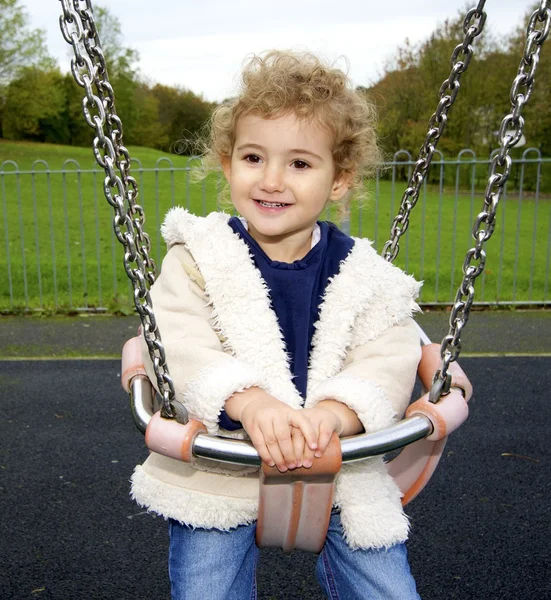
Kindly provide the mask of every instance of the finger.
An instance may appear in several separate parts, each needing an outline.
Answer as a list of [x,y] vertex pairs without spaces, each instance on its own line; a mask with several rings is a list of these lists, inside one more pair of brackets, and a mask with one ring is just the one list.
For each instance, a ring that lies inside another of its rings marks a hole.
[[299,411],[295,411],[292,415],[290,421],[291,425],[300,429],[301,432],[305,439],[307,445],[314,451],[317,447],[318,436],[314,426],[310,420]]
[[294,453],[295,457],[297,461],[297,467],[301,467],[302,465],[303,456],[306,445],[305,439],[301,431],[297,427],[292,427],[291,433]]
[[258,453],[261,460],[266,464],[271,467],[275,466],[275,462],[272,457],[266,445],[264,437],[260,430],[256,429],[248,433],[254,446]]
[[292,436],[291,435],[292,428],[287,421],[276,420],[274,423],[274,433],[278,442],[280,451],[283,457],[286,467],[293,469],[296,467],[297,459],[294,452]]
[[[264,439],[268,450],[275,464],[279,471],[284,472],[288,470],[287,463],[283,455],[278,436],[273,427],[272,430],[264,433]],[[290,436],[290,432],[288,432],[288,443],[292,446]]]
[[315,450],[311,449],[308,445],[305,444],[304,451],[302,457],[302,465],[306,468],[310,468],[312,465],[314,460],[314,456]]
[[322,426],[320,429],[318,440],[318,448],[315,452],[315,457],[321,457],[325,452],[333,434],[334,430],[326,428]]

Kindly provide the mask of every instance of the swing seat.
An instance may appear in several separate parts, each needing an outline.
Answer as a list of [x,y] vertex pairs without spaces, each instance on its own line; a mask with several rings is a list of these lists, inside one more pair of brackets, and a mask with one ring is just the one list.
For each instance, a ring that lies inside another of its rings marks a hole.
[[[466,420],[468,413],[468,402],[472,395],[472,386],[458,363],[451,363],[448,370],[452,377],[451,390],[436,403],[429,401],[429,391],[409,406],[403,421],[380,432],[355,436],[341,440],[335,435],[322,458],[316,458],[311,469],[301,468],[283,473],[262,463],[250,442],[217,438],[206,435],[205,425],[191,418],[186,425],[161,417],[156,404],[154,388],[147,376],[141,357],[141,336],[128,340],[123,349],[121,380],[124,389],[130,394],[132,413],[137,426],[146,436],[146,444],[151,450],[179,460],[192,462],[197,454],[209,458],[235,463],[261,466],[257,542],[260,547],[281,547],[286,553],[296,549],[318,552],[323,548],[333,503],[334,482],[342,463],[382,454],[397,448],[403,448],[399,455],[387,463],[387,469],[402,492],[402,504],[406,505],[418,495],[428,483],[437,466],[449,435]],[[422,357],[418,367],[418,377],[425,391],[431,389],[433,376],[441,364],[440,345],[428,343],[422,346]],[[225,449],[239,447],[243,450],[241,458],[225,456]],[[389,444],[386,433],[400,430],[402,437]],[[373,446],[373,438],[380,436],[382,442],[362,454],[361,447]],[[414,426],[414,432],[408,431],[408,425]]]

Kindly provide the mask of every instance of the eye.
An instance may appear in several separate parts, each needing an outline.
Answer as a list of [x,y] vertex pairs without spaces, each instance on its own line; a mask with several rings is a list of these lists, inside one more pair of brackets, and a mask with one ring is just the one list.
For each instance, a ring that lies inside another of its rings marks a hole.
[[244,159],[245,161],[253,164],[258,164],[260,163],[262,159],[257,155],[253,154],[249,154],[244,157]]
[[296,169],[300,170],[304,170],[308,168],[309,168],[310,165],[304,161],[300,160],[294,160],[292,164]]

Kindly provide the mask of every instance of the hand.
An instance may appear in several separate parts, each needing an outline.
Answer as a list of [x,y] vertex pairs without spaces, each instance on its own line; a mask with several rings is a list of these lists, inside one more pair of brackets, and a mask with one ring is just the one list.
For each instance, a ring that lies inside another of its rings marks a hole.
[[[309,467],[312,465],[314,456],[318,458],[322,457],[334,433],[340,436],[343,430],[343,424],[338,414],[328,409],[318,405],[312,408],[301,410],[313,427],[317,438],[317,449],[312,452],[305,444],[302,455],[303,457],[302,463],[304,467]],[[295,452],[299,452],[298,441],[295,447]]]
[[244,392],[235,394],[226,403],[226,410],[230,417],[240,421],[248,434],[262,461],[271,466],[275,466],[282,472],[296,468],[305,452],[301,444],[301,453],[295,454],[295,445],[298,440],[303,440],[302,444],[313,453],[317,448],[317,436],[312,425],[301,410],[296,410],[283,403],[259,388],[250,388]]

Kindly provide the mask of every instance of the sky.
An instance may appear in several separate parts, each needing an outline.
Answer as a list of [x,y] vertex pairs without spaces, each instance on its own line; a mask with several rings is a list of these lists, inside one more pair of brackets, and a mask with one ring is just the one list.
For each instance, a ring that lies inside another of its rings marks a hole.
[[[139,51],[141,75],[149,82],[184,87],[210,101],[220,101],[233,94],[244,59],[248,54],[274,48],[289,48],[313,51],[331,61],[345,67],[342,56],[348,59],[350,76],[355,84],[367,86],[376,81],[406,38],[415,43],[427,38],[435,28],[447,18],[454,18],[476,4],[478,0],[396,0],[383,2],[371,0],[274,0],[270,1],[216,0],[163,0],[158,3],[151,0],[103,0],[97,4],[107,6],[112,14],[119,19],[124,37],[124,45]],[[48,49],[65,72],[69,69],[70,47],[61,37],[58,21],[62,6],[55,0],[20,0],[29,15],[31,27],[46,30]],[[505,35],[514,30],[533,1],[529,0],[487,0],[486,7],[488,18],[485,29],[497,35]]]

